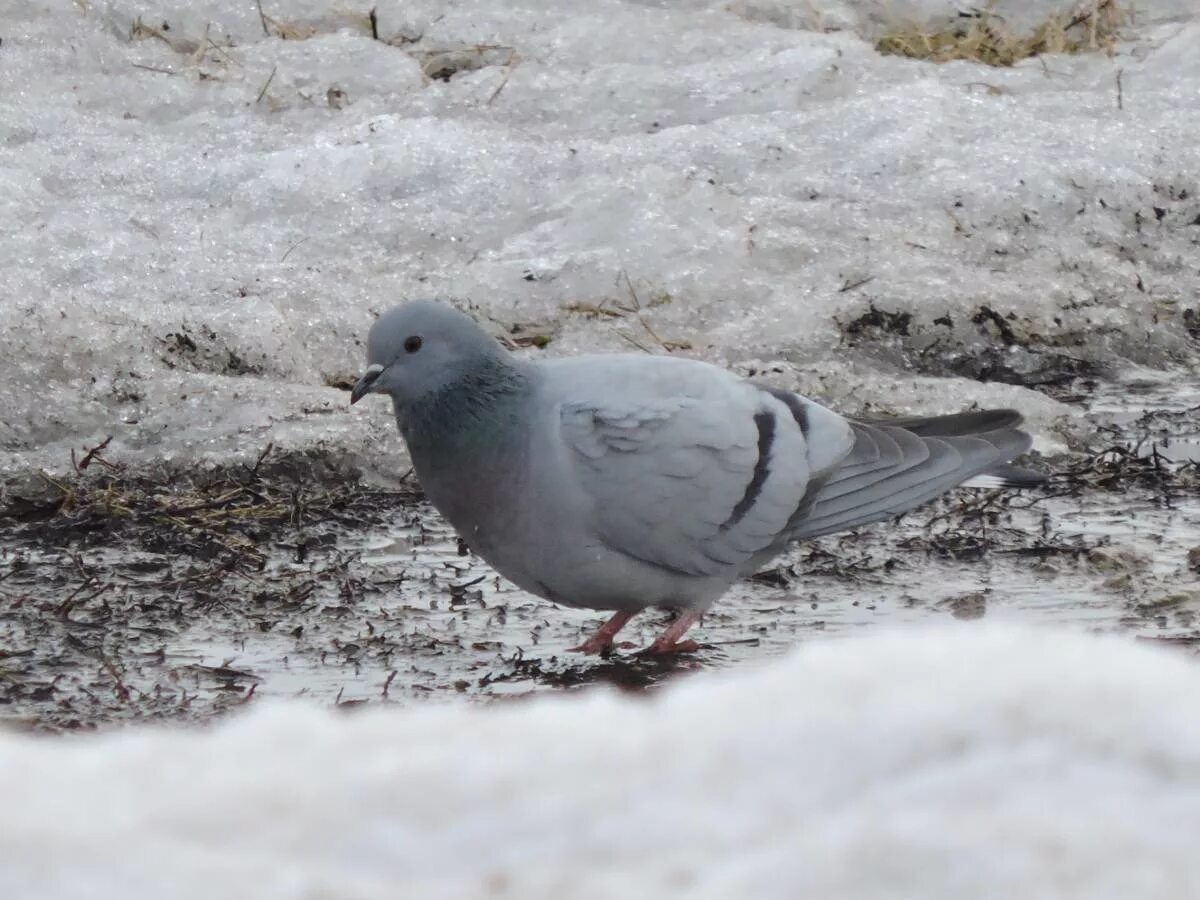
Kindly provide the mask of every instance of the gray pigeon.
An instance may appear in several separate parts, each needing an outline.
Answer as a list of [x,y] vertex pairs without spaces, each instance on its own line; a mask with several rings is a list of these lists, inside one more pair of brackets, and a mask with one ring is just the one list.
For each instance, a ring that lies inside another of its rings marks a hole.
[[398,424],[426,495],[479,555],[518,587],[556,603],[615,612],[577,651],[608,653],[619,629],[648,606],[675,610],[678,615],[646,652],[662,653],[696,649],[681,637],[735,580],[760,568],[792,543],[894,517],[981,475],[1000,486],[1027,487],[1045,480],[1035,473],[1006,465],[1031,446],[1015,410],[992,410],[884,422],[849,420],[795,393],[759,385],[713,365],[676,357],[618,354],[524,362],[508,353],[469,317],[444,304],[420,300],[393,308],[378,319],[368,334],[368,368],[352,389],[351,404],[371,392],[391,396]]

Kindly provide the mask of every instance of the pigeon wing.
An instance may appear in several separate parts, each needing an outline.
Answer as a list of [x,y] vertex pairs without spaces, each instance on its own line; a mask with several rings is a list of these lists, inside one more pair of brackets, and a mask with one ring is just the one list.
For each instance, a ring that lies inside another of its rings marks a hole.
[[678,360],[648,356],[640,365],[594,373],[584,380],[604,389],[567,391],[559,407],[559,424],[570,471],[590,500],[594,532],[607,546],[649,563],[687,575],[710,576],[736,570],[761,551],[777,542],[806,498],[811,471],[804,433],[791,409],[774,394],[722,370]]

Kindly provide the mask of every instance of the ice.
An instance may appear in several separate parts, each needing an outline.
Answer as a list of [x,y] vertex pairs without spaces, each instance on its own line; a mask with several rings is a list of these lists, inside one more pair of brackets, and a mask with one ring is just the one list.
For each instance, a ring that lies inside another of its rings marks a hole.
[[[827,0],[823,2],[796,2],[792,0],[738,0],[730,5],[731,11],[752,20],[771,22],[782,27],[827,31],[849,30],[865,36],[877,37],[887,30],[905,26],[934,30],[953,24],[961,15],[981,8],[970,4],[933,0]],[[1074,3],[1057,0],[995,0],[985,6],[997,21],[1017,34],[1027,34],[1052,16],[1069,18],[1094,7],[1095,3],[1084,0]],[[1122,9],[1132,12],[1137,22],[1144,25],[1184,21],[1195,11],[1177,0],[1143,0],[1135,4],[1121,5]]]
[[1193,837],[1200,826],[1200,727],[1193,712],[1200,674],[1184,657],[1122,640],[1048,630],[964,626],[817,643],[755,669],[695,676],[646,700],[605,691],[480,708],[459,704],[337,713],[296,705],[267,705],[202,733],[144,728],[94,738],[50,742],[8,734],[0,737],[0,893],[9,900],[188,898],[348,898],[524,896],[573,898],[627,896],[895,898],[1192,898],[1200,888]]
[[[0,470],[64,469],[69,450],[113,434],[110,458],[127,463],[220,464],[256,456],[269,441],[281,450],[316,451],[377,472],[402,471],[399,443],[381,406],[350,414],[340,384],[361,366],[361,340],[375,313],[407,296],[439,296],[470,305],[502,331],[521,324],[553,336],[546,354],[691,345],[678,351],[756,371],[846,408],[945,411],[975,402],[1013,404],[1030,415],[1046,450],[1074,432],[1062,406],[1029,389],[954,377],[964,359],[1009,341],[980,310],[987,306],[1011,329],[1014,359],[1037,347],[1107,367],[1196,365],[1196,345],[1181,319],[1200,289],[1195,253],[1200,227],[1200,149],[1193,126],[1200,111],[1200,21],[1191,2],[1143,2],[1115,52],[1030,60],[1008,70],[963,63],[937,66],[876,54],[871,39],[896,19],[933,25],[955,14],[951,3],[639,3],[632,0],[380,4],[373,40],[366,5],[296,2],[240,3],[128,0],[72,4],[33,0],[5,12],[0,39]],[[871,309],[912,314],[909,332],[846,342],[846,327]],[[997,7],[1016,26],[1072,5],[1042,2]],[[640,314],[594,318],[564,308],[635,303]]]

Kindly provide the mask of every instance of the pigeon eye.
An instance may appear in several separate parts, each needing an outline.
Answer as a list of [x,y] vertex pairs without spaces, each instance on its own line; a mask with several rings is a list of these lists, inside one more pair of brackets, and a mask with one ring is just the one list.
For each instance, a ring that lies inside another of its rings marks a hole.
[[420,336],[413,335],[405,339],[403,346],[405,351],[409,353],[416,353],[422,346],[423,342]]

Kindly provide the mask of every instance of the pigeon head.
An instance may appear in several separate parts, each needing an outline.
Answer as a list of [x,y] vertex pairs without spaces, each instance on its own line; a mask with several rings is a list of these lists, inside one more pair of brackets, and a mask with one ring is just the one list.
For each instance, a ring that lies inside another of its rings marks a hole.
[[430,301],[415,301],[392,308],[379,317],[369,331],[367,343],[368,366],[351,391],[351,405],[369,393],[387,394],[399,408],[408,407],[425,399],[435,397],[470,377],[473,373],[498,361],[503,364],[504,352],[496,340],[486,333],[469,317],[447,305]]

